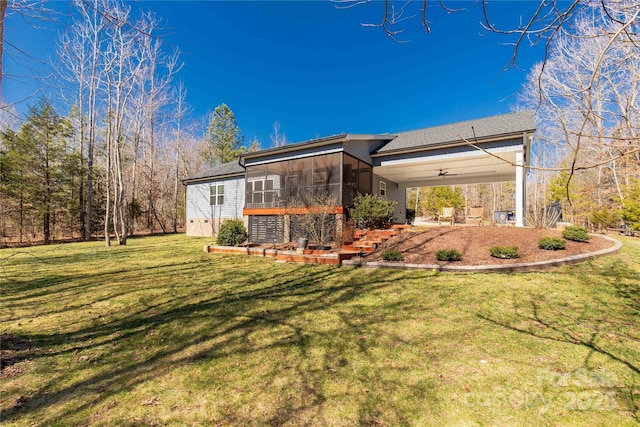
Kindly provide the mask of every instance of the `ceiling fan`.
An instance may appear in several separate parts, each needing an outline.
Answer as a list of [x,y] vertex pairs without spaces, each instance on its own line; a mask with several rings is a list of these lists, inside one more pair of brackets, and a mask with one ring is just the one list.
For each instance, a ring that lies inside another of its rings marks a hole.
[[442,177],[447,176],[454,176],[458,174],[451,174],[446,170],[440,169],[438,175],[438,176]]

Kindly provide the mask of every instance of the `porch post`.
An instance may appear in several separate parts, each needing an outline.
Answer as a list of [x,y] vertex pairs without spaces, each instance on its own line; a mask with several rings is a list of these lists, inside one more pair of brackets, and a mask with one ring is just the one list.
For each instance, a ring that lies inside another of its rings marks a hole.
[[525,191],[524,188],[525,184],[524,175],[524,155],[523,151],[518,151],[515,158],[516,160],[515,199],[515,225],[518,227],[524,227],[524,195]]

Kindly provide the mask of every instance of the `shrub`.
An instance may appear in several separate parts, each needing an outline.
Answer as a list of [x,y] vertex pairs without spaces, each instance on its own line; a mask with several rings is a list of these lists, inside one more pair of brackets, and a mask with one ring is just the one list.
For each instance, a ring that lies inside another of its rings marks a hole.
[[436,253],[436,257],[438,261],[460,261],[462,258],[460,252],[454,249],[441,249],[443,250],[438,250]]
[[247,232],[242,220],[236,219],[232,219],[230,220],[225,220],[221,225],[217,237],[217,244],[224,246],[238,246],[247,240]]
[[404,258],[401,252],[400,252],[396,250],[390,249],[382,252],[381,255],[382,259],[386,261],[403,261]]
[[539,240],[538,243],[539,248],[545,250],[560,250],[565,249],[566,242],[563,238],[549,237],[544,237]]
[[584,227],[580,226],[569,226],[564,229],[562,236],[566,239],[578,242],[586,242],[591,238],[588,234],[588,230]]
[[354,199],[354,208],[349,210],[350,215],[354,220],[359,228],[377,228],[387,226],[392,222],[394,215],[395,201],[391,201],[382,196],[369,194],[358,194]]
[[518,258],[518,246],[495,246],[490,248],[490,252],[493,257],[504,259],[509,259]]

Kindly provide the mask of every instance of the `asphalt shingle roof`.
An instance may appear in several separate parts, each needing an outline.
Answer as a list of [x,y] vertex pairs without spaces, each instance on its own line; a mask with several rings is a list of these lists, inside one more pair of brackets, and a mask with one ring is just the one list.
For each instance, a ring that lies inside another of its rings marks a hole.
[[245,169],[238,162],[238,160],[234,160],[234,161],[214,166],[214,167],[204,170],[196,174],[183,179],[183,182],[193,181],[203,179],[220,176],[237,175],[244,174]]
[[[463,142],[461,137],[473,142],[474,136],[480,140],[489,137],[498,137],[502,135],[515,134],[521,132],[535,130],[534,111],[523,111],[489,117],[411,131],[398,133],[394,135],[372,136],[370,138],[394,138],[376,152],[379,154],[392,153],[396,151],[409,150],[416,148],[426,148]],[[215,166],[183,179],[185,183],[217,177],[239,175],[244,174],[244,168],[236,160]],[[342,134],[300,144],[299,149],[311,143],[319,143],[347,137],[348,135]],[[290,145],[279,149],[296,149],[295,145]],[[274,149],[267,149],[266,151],[277,151]]]
[[400,150],[440,145],[450,143],[461,142],[461,137],[474,141],[474,129],[476,138],[481,139],[486,137],[495,136],[535,130],[534,111],[521,111],[507,114],[444,125],[411,131],[398,133],[396,138],[378,150],[379,154]]

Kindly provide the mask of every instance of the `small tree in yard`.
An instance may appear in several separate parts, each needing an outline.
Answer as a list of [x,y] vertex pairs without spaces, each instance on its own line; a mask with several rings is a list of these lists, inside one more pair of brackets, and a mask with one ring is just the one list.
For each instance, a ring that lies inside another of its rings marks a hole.
[[349,212],[359,228],[375,228],[389,225],[393,219],[396,202],[388,200],[383,196],[367,194],[358,194],[354,199],[354,208],[350,209]]
[[334,209],[337,204],[336,198],[328,194],[323,195],[317,195],[313,197],[309,203],[305,206],[304,213],[297,213],[293,215],[293,219],[298,227],[303,230],[309,240],[314,243],[324,245],[331,241],[334,233],[335,223]]

